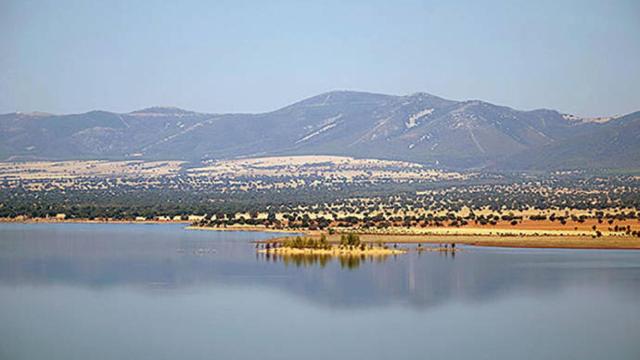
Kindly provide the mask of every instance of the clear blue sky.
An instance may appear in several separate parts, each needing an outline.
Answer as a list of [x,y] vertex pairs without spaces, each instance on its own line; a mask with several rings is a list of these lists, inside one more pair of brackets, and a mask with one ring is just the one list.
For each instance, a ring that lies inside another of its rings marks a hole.
[[154,105],[170,105],[205,112],[257,112],[271,110],[312,95],[339,88],[395,94],[405,94],[422,91],[453,99],[480,99],[521,109],[545,107],[583,115],[622,114],[640,109],[640,1],[342,1],[104,1],[54,1],[0,0],[0,113],[16,111],[80,112],[97,109],[125,112]]

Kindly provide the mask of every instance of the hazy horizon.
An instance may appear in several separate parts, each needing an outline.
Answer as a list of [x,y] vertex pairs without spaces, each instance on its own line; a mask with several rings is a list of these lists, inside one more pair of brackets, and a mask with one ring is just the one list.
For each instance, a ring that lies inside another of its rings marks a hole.
[[[80,114],[95,111],[103,111],[122,114],[126,114],[142,110],[154,108],[160,108],[171,109],[171,108],[205,114],[259,114],[272,112],[294,104],[317,96],[321,96],[329,93],[338,92],[368,93],[371,94],[395,96],[401,97],[404,96],[410,96],[419,93],[424,93],[444,99],[462,102],[467,101],[487,101],[481,98],[475,97],[464,99],[454,99],[448,98],[424,91],[420,91],[404,94],[395,94],[376,92],[364,90],[342,89],[335,89],[304,97],[286,104],[283,104],[274,108],[261,111],[241,111],[233,112],[211,111],[201,111],[197,109],[187,108],[170,104],[151,104],[144,106],[138,108],[120,111],[107,109],[99,107],[78,112],[61,113],[57,113],[38,110],[24,111],[13,111],[8,113],[38,114],[39,113],[44,114],[59,115]],[[546,107],[530,108],[526,109],[516,108],[507,104],[493,103],[494,105],[506,107],[519,111],[546,110],[555,110],[561,113],[571,113],[558,109]],[[640,105],[638,109],[627,113],[594,115],[590,116],[595,118],[600,116],[604,117],[617,115],[621,116],[640,111]]]
[[233,2],[164,4],[151,1],[138,2],[10,1],[0,3],[0,45],[5,51],[0,57],[0,113],[22,112],[79,113],[101,110],[123,113],[153,106],[172,106],[204,113],[257,113],[271,111],[309,97],[337,89],[399,95],[424,92],[452,100],[477,99],[521,110],[547,108],[583,116],[621,115],[640,110],[640,3],[632,1],[499,2],[480,4],[473,2],[404,1],[393,5],[379,1],[306,3],[287,1],[272,3]]

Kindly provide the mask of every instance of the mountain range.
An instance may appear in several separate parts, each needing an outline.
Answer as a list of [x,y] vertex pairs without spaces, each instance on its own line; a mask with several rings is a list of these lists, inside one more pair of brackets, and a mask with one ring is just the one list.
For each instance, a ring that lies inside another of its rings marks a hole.
[[167,107],[154,107],[123,114],[103,111],[93,111],[81,114],[61,115],[42,113],[12,113],[0,115],[0,161],[34,160],[105,159],[172,159],[194,161],[243,157],[322,154],[411,161],[445,168],[472,169],[544,170],[587,168],[640,168],[640,111],[616,118],[587,119],[546,109],[522,111],[477,100],[454,101],[423,93],[399,96],[349,91],[334,91],[312,97],[271,112],[254,114],[208,114]]

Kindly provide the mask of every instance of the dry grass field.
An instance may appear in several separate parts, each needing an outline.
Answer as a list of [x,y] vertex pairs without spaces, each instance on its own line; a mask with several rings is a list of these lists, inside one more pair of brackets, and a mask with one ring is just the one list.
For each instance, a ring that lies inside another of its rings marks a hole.
[[107,180],[116,180],[133,187],[156,187],[161,183],[173,182],[175,186],[185,186],[192,189],[215,188],[221,191],[259,191],[273,189],[287,189],[307,187],[329,186],[333,184],[393,182],[406,183],[418,181],[432,183],[437,181],[456,180],[464,180],[474,176],[474,174],[432,169],[419,164],[406,162],[333,156],[289,156],[209,161],[202,164],[190,164],[180,161],[107,161],[99,160],[77,161],[0,162],[0,180],[8,187],[23,187],[36,191],[52,189],[51,182],[55,182],[56,187],[62,189],[89,189],[102,188],[95,184]]
[[112,161],[90,160],[88,161],[67,161],[53,162],[49,161],[35,162],[0,162],[0,179],[24,179],[28,180],[47,179],[65,179],[85,177],[154,177],[175,174],[180,170],[183,162],[179,161],[155,161],[151,162],[139,161]]
[[386,179],[391,178],[399,180],[409,180],[413,179],[428,180],[463,179],[470,175],[456,172],[448,172],[427,168],[419,164],[407,162],[371,159],[356,159],[351,157],[335,156],[285,156],[279,157],[249,158],[245,159],[216,161],[210,163],[205,166],[189,169],[188,173],[193,176],[200,176],[219,177],[223,176],[238,177],[278,177],[295,175],[299,177],[314,176],[329,178],[339,178],[349,180],[359,177],[366,177],[370,179]]
[[[457,227],[442,226],[444,227],[408,227],[399,226],[382,229],[367,229],[362,231],[371,233],[407,235],[432,235],[489,236],[493,235],[504,236],[594,236],[597,229],[602,235],[609,236],[620,236],[625,234],[627,227],[632,230],[636,230],[640,229],[640,220],[617,220],[610,225],[605,221],[599,223],[597,219],[585,219],[582,223],[570,221],[563,225],[558,221],[537,221],[525,219],[512,226],[509,222],[500,222],[495,225],[488,224],[483,226],[473,224]],[[619,231],[614,231],[617,225]]]

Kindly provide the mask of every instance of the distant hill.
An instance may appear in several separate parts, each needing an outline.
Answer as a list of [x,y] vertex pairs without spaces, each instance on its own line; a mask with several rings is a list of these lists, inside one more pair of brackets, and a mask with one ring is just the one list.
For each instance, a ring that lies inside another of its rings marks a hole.
[[437,166],[456,168],[542,169],[596,167],[640,167],[638,135],[640,131],[639,112],[613,120],[599,119],[592,121],[552,110],[521,111],[476,100],[454,101],[423,93],[399,96],[347,91],[335,91],[313,97],[272,112],[257,114],[205,114],[174,108],[156,107],[120,114],[101,111],[70,115],[55,115],[40,113],[16,113],[0,115],[0,160],[113,159],[160,159],[195,160],[276,155],[300,155],[323,154],[412,161]]
[[611,120],[587,131],[581,132],[562,141],[558,141],[548,145],[533,148],[529,151],[514,154],[500,162],[499,167],[507,169],[542,170],[573,169],[577,168],[606,169],[636,168],[640,167],[640,111]]

